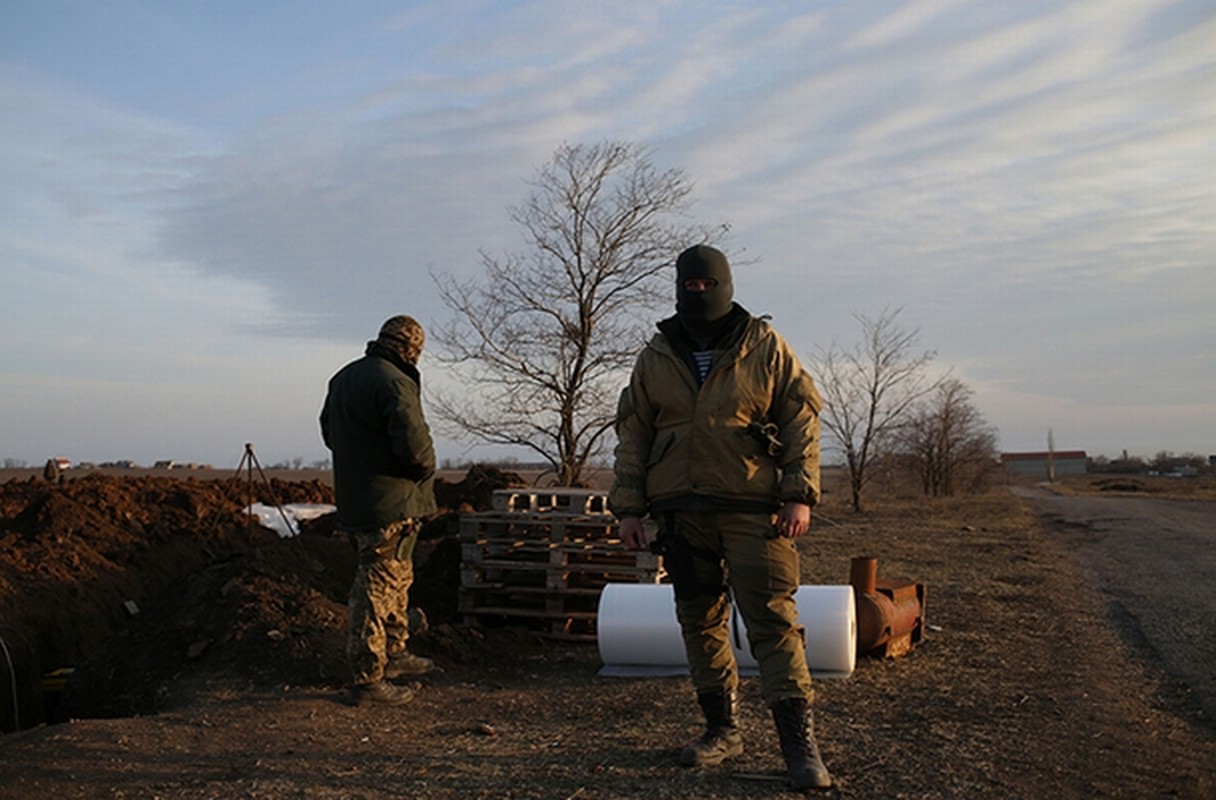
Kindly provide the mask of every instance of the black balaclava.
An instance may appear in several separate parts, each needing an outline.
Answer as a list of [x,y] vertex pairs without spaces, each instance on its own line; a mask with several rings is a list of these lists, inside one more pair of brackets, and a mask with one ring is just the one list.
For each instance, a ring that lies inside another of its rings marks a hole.
[[[681,253],[676,261],[677,275],[677,314],[682,324],[694,335],[704,336],[715,332],[719,326],[713,324],[729,315],[733,305],[733,286],[731,272],[727,258],[721,251],[706,245],[696,245]],[[703,292],[686,291],[683,284],[690,278],[713,278],[717,284]]]

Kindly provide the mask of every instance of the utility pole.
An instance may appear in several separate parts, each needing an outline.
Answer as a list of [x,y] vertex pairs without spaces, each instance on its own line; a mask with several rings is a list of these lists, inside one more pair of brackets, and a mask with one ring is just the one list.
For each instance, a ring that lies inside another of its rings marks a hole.
[[1054,484],[1056,481],[1056,475],[1054,457],[1054,442],[1053,431],[1049,427],[1048,432],[1047,472],[1048,482]]

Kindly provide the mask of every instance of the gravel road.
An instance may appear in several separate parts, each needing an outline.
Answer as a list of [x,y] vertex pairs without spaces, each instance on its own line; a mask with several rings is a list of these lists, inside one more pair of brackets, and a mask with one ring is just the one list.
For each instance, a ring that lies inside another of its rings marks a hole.
[[1216,618],[1216,503],[1120,496],[1062,496],[1038,487],[1014,490],[1027,499],[1075,555],[1082,570],[1107,599],[1106,612],[1134,652],[1163,668],[1179,692],[1187,697],[1195,715],[1216,727],[1216,638],[1213,634],[1213,622]]

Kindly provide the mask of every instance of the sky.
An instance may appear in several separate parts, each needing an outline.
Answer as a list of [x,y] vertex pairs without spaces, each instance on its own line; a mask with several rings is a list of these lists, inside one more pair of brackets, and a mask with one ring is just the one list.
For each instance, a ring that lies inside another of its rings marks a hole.
[[[621,140],[647,147],[657,168],[681,168],[694,185],[694,221],[730,224],[736,301],[766,315],[806,362],[821,347],[860,341],[859,319],[893,309],[940,369],[965,382],[1007,452],[1077,448],[1095,455],[1216,454],[1216,9],[1211,0],[804,2],[438,0],[419,2],[92,0],[4,0],[0,16],[0,458],[40,465],[53,454],[80,461],[175,459],[236,467],[251,442],[261,463],[326,460],[316,421],[329,375],[360,354],[384,318],[408,312],[429,328],[449,320],[431,273],[476,279],[482,255],[524,251],[521,232],[508,213],[559,145]],[[440,436],[438,456],[455,461],[505,455]],[[443,371],[423,354],[424,387],[444,386]]]

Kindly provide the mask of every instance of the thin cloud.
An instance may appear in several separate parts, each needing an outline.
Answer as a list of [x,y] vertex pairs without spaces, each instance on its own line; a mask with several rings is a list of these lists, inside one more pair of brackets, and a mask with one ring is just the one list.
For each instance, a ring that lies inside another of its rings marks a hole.
[[[220,380],[288,355],[296,394],[280,412],[311,436],[320,381],[392,314],[407,310],[429,323],[445,317],[427,271],[477,274],[481,250],[497,254],[524,246],[505,209],[524,200],[534,173],[559,144],[625,138],[652,147],[658,165],[682,167],[696,184],[697,218],[731,222],[742,302],[769,314],[798,349],[854,333],[851,314],[901,306],[945,364],[959,364],[983,387],[993,387],[991,418],[1013,442],[1043,418],[1098,406],[1107,422],[1162,397],[1177,427],[1216,390],[1200,362],[1212,360],[1210,255],[1216,248],[1216,9],[1202,2],[969,3],[953,0],[831,5],[633,2],[594,7],[550,1],[519,4],[479,2],[419,3],[381,17],[318,9],[271,41],[224,41],[216,81],[126,80],[105,93],[105,76],[136,76],[135,63],[118,53],[85,81],[78,60],[18,47],[29,66],[0,64],[1,251],[9,265],[0,280],[10,341],[51,308],[77,321],[72,335],[57,331],[4,357],[4,378],[30,379],[30,365],[63,363],[82,380],[103,381],[135,363],[131,387],[162,370],[185,387]],[[171,48],[176,31],[200,68],[229,23],[200,11],[213,27],[186,29],[172,11],[163,11],[153,24]],[[247,32],[273,30],[274,13],[255,10],[240,18]],[[248,399],[228,415],[267,419],[266,406]],[[124,378],[100,386],[120,410]],[[256,69],[259,81],[238,80],[243,68]]]

